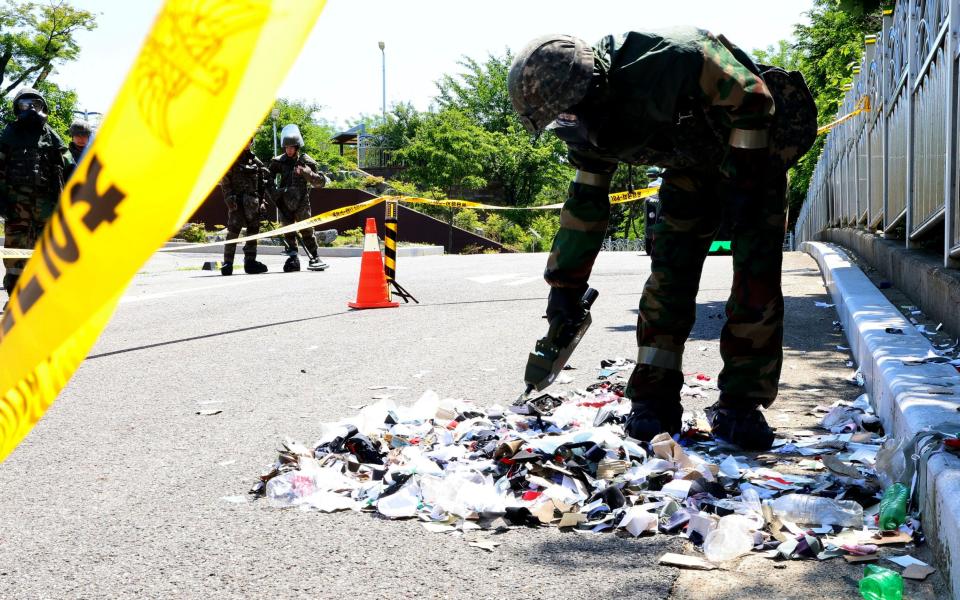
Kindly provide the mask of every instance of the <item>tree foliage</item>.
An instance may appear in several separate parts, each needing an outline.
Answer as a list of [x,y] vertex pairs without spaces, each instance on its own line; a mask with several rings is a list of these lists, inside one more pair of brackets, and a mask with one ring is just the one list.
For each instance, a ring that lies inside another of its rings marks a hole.
[[[507,75],[513,58],[508,49],[502,56],[490,55],[483,62],[467,57],[460,61],[461,73],[444,75],[437,83],[438,94],[435,100],[436,115],[459,115],[455,118],[476,140],[483,153],[492,147],[496,150],[484,157],[479,171],[470,173],[474,182],[494,185],[502,191],[502,202],[508,205],[527,206],[544,202],[543,197],[552,198],[556,189],[565,188],[570,172],[564,165],[565,146],[553,135],[532,136],[525,131],[515,114],[508,94]],[[407,107],[402,111],[395,110],[384,132],[384,138],[393,143],[417,146],[421,156],[431,142],[454,134],[448,127],[451,117],[429,117],[417,119]],[[463,186],[455,183],[451,186],[442,184],[409,162],[413,155],[407,152],[408,173],[404,175],[419,184],[450,189]],[[468,160],[473,160],[478,151],[468,151]],[[431,131],[435,127],[447,128],[441,134]],[[445,154],[438,152],[432,153],[435,159]],[[450,144],[446,144],[442,151],[452,150]],[[458,150],[467,150],[461,145]]]
[[50,0],[46,3],[17,0],[7,0],[0,7],[0,102],[22,86],[40,88],[58,65],[74,60],[81,50],[74,36],[79,31],[92,31],[96,26],[96,18],[93,13],[75,8],[63,0]]

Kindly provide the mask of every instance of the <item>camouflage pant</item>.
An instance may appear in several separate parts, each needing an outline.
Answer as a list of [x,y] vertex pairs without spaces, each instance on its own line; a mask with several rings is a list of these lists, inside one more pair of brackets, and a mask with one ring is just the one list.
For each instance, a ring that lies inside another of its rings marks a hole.
[[[247,235],[253,235],[258,233],[260,228],[260,200],[252,194],[233,195],[226,200],[228,208],[227,227],[227,240],[235,239],[240,236],[241,231],[245,226]],[[254,260],[257,255],[257,240],[251,240],[244,243],[243,251],[245,260]],[[224,249],[224,261],[231,264],[234,260],[237,244],[227,244]]]
[[[284,196],[278,202],[281,224],[285,226],[300,221],[310,218],[312,214],[309,198],[298,199]],[[315,236],[313,227],[309,227],[300,230],[307,252],[312,257],[318,256],[318,246]],[[298,255],[297,232],[291,232],[283,235],[288,255]]]
[[627,393],[631,398],[664,401],[678,399],[683,380],[680,365],[684,344],[694,324],[698,289],[704,261],[725,210],[732,225],[733,285],[726,307],[726,322],[721,333],[720,350],[724,365],[718,381],[722,403],[731,406],[769,406],[776,398],[782,362],[783,298],[780,284],[785,216],[785,175],[774,176],[764,187],[761,194],[752,194],[749,201],[743,194],[736,194],[720,176],[685,171],[667,170],[660,192],[662,218],[646,234],[652,236],[651,273],[640,300],[637,336],[640,349],[638,364],[631,376]]
[[[5,248],[33,249],[43,231],[48,215],[48,211],[41,210],[38,204],[29,198],[14,199],[4,214],[5,220],[4,226],[5,236],[4,244]],[[10,292],[22,273],[28,259],[3,258],[5,273],[3,280],[5,289]]]

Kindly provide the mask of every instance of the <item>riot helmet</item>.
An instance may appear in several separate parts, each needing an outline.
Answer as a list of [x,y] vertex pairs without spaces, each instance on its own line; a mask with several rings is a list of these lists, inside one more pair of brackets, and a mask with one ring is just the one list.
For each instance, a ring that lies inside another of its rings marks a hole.
[[525,128],[532,133],[542,131],[562,113],[581,102],[589,91],[594,69],[594,51],[584,40],[568,35],[552,34],[537,38],[526,45],[515,57],[508,75],[508,87],[513,106]]
[[294,146],[299,150],[304,144],[302,136],[298,126],[295,124],[288,124],[283,127],[281,131],[281,145],[285,148],[290,146]]

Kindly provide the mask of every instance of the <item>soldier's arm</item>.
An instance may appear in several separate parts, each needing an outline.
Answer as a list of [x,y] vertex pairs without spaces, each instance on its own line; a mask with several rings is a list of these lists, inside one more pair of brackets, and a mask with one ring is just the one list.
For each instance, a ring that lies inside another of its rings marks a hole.
[[324,187],[326,183],[326,178],[320,171],[319,165],[310,156],[303,156],[303,164],[301,167],[301,174],[308,182],[311,186],[320,188]]
[[595,261],[604,240],[610,215],[609,186],[618,163],[580,154],[571,149],[569,162],[579,169],[568,190],[568,197],[561,211],[559,229],[554,239],[544,274],[544,278],[551,287],[572,289],[580,291],[585,289]]
[[721,170],[736,180],[750,180],[763,175],[768,159],[768,131],[774,111],[774,100],[762,78],[743,65],[723,43],[710,34],[703,41],[704,64],[700,76],[700,88],[710,105],[722,108],[731,131],[729,139],[729,154]]

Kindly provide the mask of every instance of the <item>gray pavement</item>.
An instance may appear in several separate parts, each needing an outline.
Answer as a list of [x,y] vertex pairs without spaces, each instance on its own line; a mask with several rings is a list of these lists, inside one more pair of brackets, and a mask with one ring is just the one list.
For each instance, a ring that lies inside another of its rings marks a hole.
[[[556,529],[514,530],[498,537],[503,543],[492,554],[467,545],[465,538],[426,533],[415,521],[392,522],[364,513],[319,514],[269,508],[264,502],[233,504],[222,498],[244,495],[258,473],[274,460],[276,444],[286,437],[309,442],[319,435],[319,423],[344,417],[376,395],[390,393],[399,402],[411,402],[427,389],[485,404],[511,402],[519,392],[524,359],[544,327],[541,318],[547,290],[540,276],[546,255],[427,256],[398,263],[398,280],[423,303],[387,310],[352,312],[345,305],[355,297],[359,258],[330,259],[328,272],[278,273],[284,257],[263,257],[273,272],[265,275],[225,277],[197,270],[207,256],[156,255],[133,281],[102,337],[51,410],[0,469],[0,598],[186,597],[669,598],[726,598],[734,584],[737,598],[807,598],[815,586],[822,597],[855,597],[860,570],[840,563],[793,562],[775,572],[770,561],[750,558],[734,573],[689,573],[655,565],[662,552],[684,550],[682,541],[666,536],[633,539],[560,532]],[[830,328],[834,313],[813,307],[814,300],[827,300],[814,262],[804,255],[788,254],[783,275],[788,309],[783,399],[769,415],[774,426],[809,426],[803,413],[814,405],[857,394],[838,380],[850,374],[834,345],[844,343]],[[575,386],[592,382],[599,359],[634,355],[636,306],[650,262],[634,253],[603,253],[591,281],[602,293],[594,309],[594,326],[572,360]],[[696,325],[685,356],[685,370],[715,375],[721,367],[716,339],[731,278],[730,257],[710,257],[704,271]],[[932,590],[930,583],[907,590],[918,598]],[[370,390],[379,385],[405,386],[405,390]],[[211,417],[196,414],[210,408],[224,411]]]

